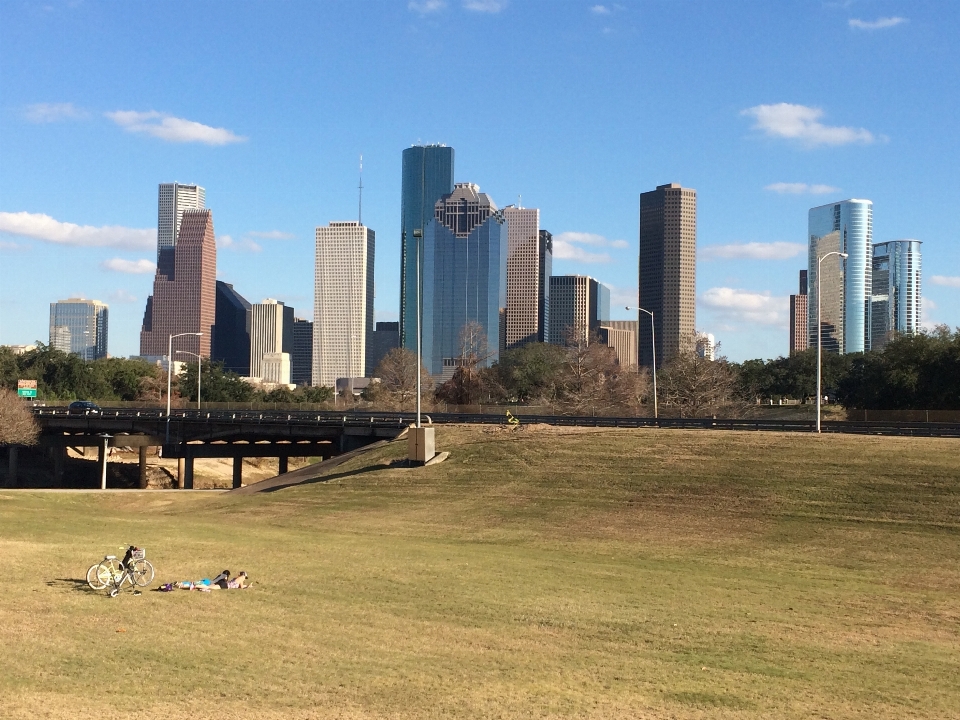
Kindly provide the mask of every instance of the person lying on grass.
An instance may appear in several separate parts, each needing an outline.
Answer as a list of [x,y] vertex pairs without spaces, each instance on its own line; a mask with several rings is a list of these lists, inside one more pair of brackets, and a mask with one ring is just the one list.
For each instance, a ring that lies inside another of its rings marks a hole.
[[196,582],[184,581],[176,583],[176,587],[185,590],[196,590],[206,592],[213,590],[226,589],[246,589],[252,587],[252,584],[247,582],[248,577],[245,571],[241,571],[234,579],[230,579],[230,572],[226,569],[212,581],[208,577]]

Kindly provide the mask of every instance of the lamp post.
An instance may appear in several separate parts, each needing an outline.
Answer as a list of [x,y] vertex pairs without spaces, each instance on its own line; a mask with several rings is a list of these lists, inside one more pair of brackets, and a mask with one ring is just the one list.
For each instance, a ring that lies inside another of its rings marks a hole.
[[[654,313],[641,307],[636,307],[626,306],[625,310],[637,310],[650,316],[651,322],[652,363],[653,392],[654,406],[654,418],[658,419],[657,381],[656,374],[656,353],[655,334]],[[639,314],[638,316],[638,331],[639,329]],[[639,365],[639,356],[638,358],[638,367]]]
[[422,347],[421,308],[421,279],[420,274],[421,252],[421,246],[423,235],[422,228],[416,228],[413,232],[417,250],[416,255],[416,303],[417,325],[417,355],[416,378],[416,428],[421,428],[421,381]]
[[202,332],[188,332],[168,335],[168,350],[167,361],[168,367],[167,390],[167,397],[166,416],[167,420],[166,427],[166,443],[169,444],[171,405],[172,373],[172,339],[182,336],[194,336],[198,337],[202,336]]
[[202,359],[200,355],[189,351],[182,351],[178,350],[177,354],[187,354],[196,357],[198,361],[198,389],[197,406],[198,412],[201,408],[201,385]]
[[821,433],[821,404],[822,400],[821,379],[822,350],[821,297],[821,265],[823,260],[833,255],[836,255],[842,258],[847,258],[849,254],[838,251],[832,251],[818,258],[817,276],[816,280],[817,284],[817,407],[816,433]]

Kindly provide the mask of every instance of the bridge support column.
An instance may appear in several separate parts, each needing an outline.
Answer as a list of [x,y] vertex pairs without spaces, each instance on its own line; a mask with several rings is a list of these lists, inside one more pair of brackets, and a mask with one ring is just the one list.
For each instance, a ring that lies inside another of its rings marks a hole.
[[146,462],[147,458],[147,446],[141,446],[138,448],[139,460],[138,464],[139,468],[139,486],[142,490],[147,488],[147,472],[146,470],[147,466]]
[[242,477],[243,457],[239,455],[235,455],[233,459],[233,482],[232,484],[233,488],[238,488],[242,487]]
[[284,455],[280,455],[278,459],[278,475],[286,474],[288,471],[288,456]]
[[6,486],[11,487],[17,487],[18,463],[18,448],[15,444],[8,446],[8,474]]
[[58,446],[51,447],[52,456],[54,467],[54,483],[56,487],[63,487],[64,472],[67,450],[65,446]]
[[108,438],[103,438],[103,443],[98,448],[98,467],[100,471],[101,482],[100,486],[102,490],[106,490],[107,471]]
[[183,485],[184,489],[194,489],[194,457],[190,456],[184,458],[184,464]]
[[184,458],[180,457],[182,458],[178,458],[177,465],[177,483],[176,485],[177,489],[184,489]]

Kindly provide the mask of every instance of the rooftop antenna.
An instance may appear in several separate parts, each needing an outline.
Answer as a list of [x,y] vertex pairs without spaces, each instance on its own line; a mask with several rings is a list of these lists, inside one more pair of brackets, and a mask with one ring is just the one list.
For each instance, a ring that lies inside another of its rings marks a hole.
[[362,154],[360,154],[359,173],[359,183],[358,188],[359,192],[358,209],[358,224],[362,225],[362,191],[363,187],[362,182]]
[[518,209],[522,209],[522,205],[521,200],[522,197],[519,193],[518,196],[518,201],[517,205]]

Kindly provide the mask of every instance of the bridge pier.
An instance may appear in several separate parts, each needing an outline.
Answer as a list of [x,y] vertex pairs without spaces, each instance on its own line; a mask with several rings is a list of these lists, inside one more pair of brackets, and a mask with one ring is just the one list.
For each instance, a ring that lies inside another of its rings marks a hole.
[[54,482],[56,487],[63,487],[64,470],[66,455],[66,447],[61,445],[50,447],[54,468]]
[[181,460],[184,466],[183,481],[183,489],[194,489],[194,458],[191,456],[187,456]]
[[177,463],[178,463],[177,476],[177,480],[176,485],[177,489],[184,489],[184,458],[179,456]]
[[233,480],[232,484],[233,488],[238,488],[242,487],[242,476],[243,456],[238,454],[233,456]]
[[17,487],[18,461],[18,446],[14,445],[8,445],[8,469],[7,486],[12,488]]
[[139,487],[141,489],[146,489],[148,485],[147,478],[147,446],[141,445],[138,449]]
[[278,459],[278,475],[286,474],[288,471],[288,461],[289,459],[287,455],[280,455]]

